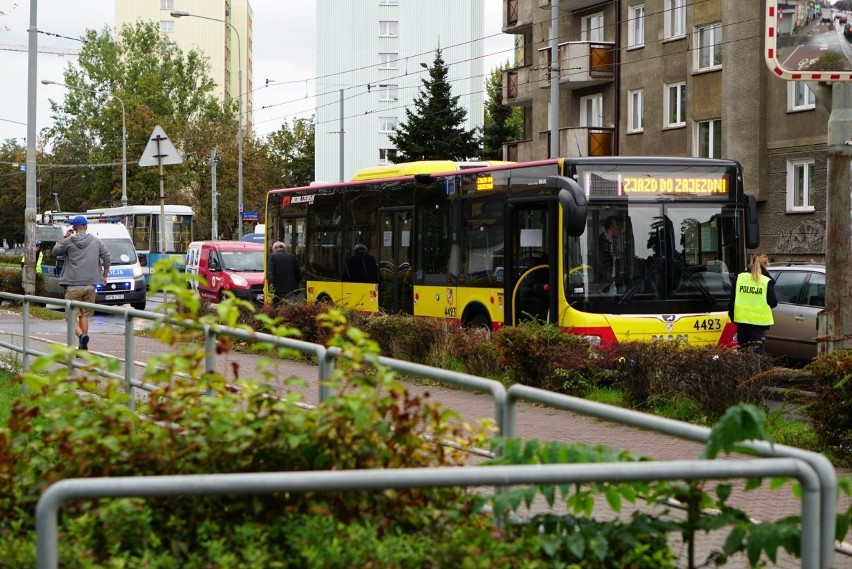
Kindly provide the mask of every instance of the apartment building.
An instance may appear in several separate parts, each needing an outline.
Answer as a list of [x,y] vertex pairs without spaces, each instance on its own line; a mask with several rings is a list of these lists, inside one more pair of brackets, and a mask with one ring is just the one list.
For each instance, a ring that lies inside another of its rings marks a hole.
[[405,118],[405,110],[411,108],[439,48],[448,70],[448,78],[459,105],[467,110],[467,130],[482,126],[484,107],[483,0],[322,0],[317,2],[316,175],[318,180],[330,182],[349,179],[356,170],[389,162],[395,150],[388,137]]
[[[253,12],[249,0],[115,0],[115,27],[119,28],[126,23],[133,23],[139,20],[158,22],[160,29],[183,50],[195,49],[209,57],[212,77],[216,84],[216,95],[220,100],[238,99],[242,91],[242,107],[244,127],[250,130],[252,123],[253,95],[253,32]],[[174,11],[186,12],[192,15],[177,18],[170,14]]]
[[[503,0],[503,32],[516,35],[516,67],[504,72],[504,101],[524,109],[524,135],[521,141],[504,145],[504,156],[510,160],[531,160],[549,157],[551,136],[557,136],[559,156],[626,155],[704,156],[734,159],[743,165],[745,190],[757,196],[761,229],[761,247],[775,260],[824,260],[828,113],[805,82],[783,81],[769,71],[763,56],[765,25],[764,0]],[[807,34],[811,26],[826,25],[808,17],[810,2],[787,0],[781,10],[797,17],[785,33]],[[557,29],[559,76],[558,101],[551,101],[552,8],[558,7]],[[551,132],[551,104],[559,105],[557,132]]]

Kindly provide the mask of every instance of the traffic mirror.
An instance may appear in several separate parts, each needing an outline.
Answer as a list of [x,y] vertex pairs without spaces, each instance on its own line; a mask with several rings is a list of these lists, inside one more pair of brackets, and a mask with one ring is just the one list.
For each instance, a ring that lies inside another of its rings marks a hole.
[[852,13],[816,2],[790,2],[775,0],[766,0],[765,37],[765,60],[770,70],[782,79],[820,81],[826,82],[849,81],[852,77]]

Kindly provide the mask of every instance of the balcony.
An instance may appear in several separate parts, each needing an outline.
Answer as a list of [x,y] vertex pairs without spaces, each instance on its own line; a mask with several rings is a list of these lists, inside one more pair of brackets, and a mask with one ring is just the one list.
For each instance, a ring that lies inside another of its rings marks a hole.
[[559,45],[560,83],[570,83],[569,88],[581,88],[603,84],[614,80],[614,42],[569,42]]
[[[615,72],[614,65],[614,42],[592,42],[583,41],[559,44],[560,84],[568,89],[576,89],[605,84],[613,81]],[[540,86],[544,88],[549,87],[551,52],[550,48],[540,48],[538,60],[542,71]]]
[[[601,4],[601,0],[560,0],[559,5],[559,10],[572,11],[588,7],[599,4]],[[538,4],[539,8],[544,8],[548,9],[552,6],[550,0],[538,0]]]
[[534,87],[530,82],[531,72],[530,74],[531,66],[516,68],[503,71],[503,103],[510,106],[530,106],[532,103],[532,92]]
[[614,143],[615,129],[611,127],[566,127],[559,130],[560,139],[559,143],[560,155],[572,157],[591,156],[614,156]]
[[532,30],[533,19],[533,6],[531,2],[523,0],[504,0],[504,24],[502,30],[505,33],[521,34]]

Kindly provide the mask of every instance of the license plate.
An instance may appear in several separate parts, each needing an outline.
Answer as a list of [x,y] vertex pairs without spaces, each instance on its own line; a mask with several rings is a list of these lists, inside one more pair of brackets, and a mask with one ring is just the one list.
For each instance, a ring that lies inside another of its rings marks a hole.
[[105,296],[105,300],[120,300],[124,298],[124,294],[113,294],[111,295],[107,295]]

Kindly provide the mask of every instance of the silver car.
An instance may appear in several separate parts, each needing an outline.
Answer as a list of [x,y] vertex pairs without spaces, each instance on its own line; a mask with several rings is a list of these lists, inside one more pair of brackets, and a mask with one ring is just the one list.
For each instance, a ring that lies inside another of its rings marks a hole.
[[810,360],[816,357],[817,314],[825,308],[825,266],[816,264],[803,264],[784,266],[769,266],[769,273],[775,281],[775,290],[779,304],[773,311],[774,323],[769,329],[766,336],[766,350],[769,354],[797,360]]

